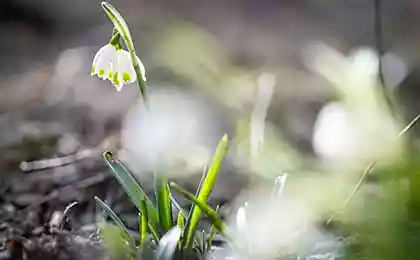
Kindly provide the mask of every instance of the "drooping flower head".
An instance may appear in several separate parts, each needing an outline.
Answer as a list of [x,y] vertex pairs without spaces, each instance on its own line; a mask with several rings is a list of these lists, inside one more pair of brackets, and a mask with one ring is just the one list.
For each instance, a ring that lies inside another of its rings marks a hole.
[[[106,79],[111,81],[111,82],[119,92],[122,89],[123,85],[133,83],[136,79],[136,75],[132,60],[129,51],[123,50],[119,40],[119,36],[117,35],[112,38],[109,44],[106,45],[99,49],[95,56],[93,60],[91,75],[96,75],[100,78],[104,80]],[[143,78],[145,81],[145,70],[143,65],[139,58],[136,56],[140,69]]]
[[[132,83],[136,81],[136,75],[131,58],[130,53],[122,49],[116,51],[116,59],[113,64],[113,73],[111,81],[119,92],[122,88],[123,84],[128,84]],[[143,65],[140,61],[138,57],[135,58],[138,60],[143,79],[145,79],[145,70]]]
[[93,61],[91,75],[98,75],[98,77],[104,80],[107,79],[111,80],[113,71],[114,64],[117,58],[117,51],[116,47],[111,44],[108,44],[99,49],[99,50],[96,54]]

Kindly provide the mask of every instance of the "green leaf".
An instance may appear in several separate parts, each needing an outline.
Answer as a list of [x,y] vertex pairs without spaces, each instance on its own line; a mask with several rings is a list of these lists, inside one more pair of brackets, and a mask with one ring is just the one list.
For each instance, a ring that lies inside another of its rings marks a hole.
[[173,259],[173,254],[174,254],[180,238],[182,229],[176,226],[172,228],[171,228],[161,239],[157,248],[156,251],[155,259],[158,260],[169,260]]
[[147,239],[147,231],[148,224],[147,220],[147,216],[145,213],[144,215],[139,212],[139,248],[143,250],[145,243]]
[[[185,217],[183,212],[181,211],[178,212],[177,221],[177,227],[179,227],[182,231],[185,225]],[[182,237],[181,237],[178,243],[178,248],[181,249],[182,247]]]
[[[153,237],[158,243],[159,239],[158,233],[157,233],[155,228],[151,225],[149,220],[148,217],[148,211],[147,204],[145,200],[142,200],[141,203],[141,208],[140,213],[141,215],[143,211],[142,222],[143,223],[147,223],[147,227],[143,227],[141,232],[146,232],[147,228],[148,227]],[[144,233],[143,236],[146,236]],[[145,224],[142,225],[145,226]]]
[[228,237],[228,232],[229,234],[227,227],[223,221],[219,216],[216,211],[210,208],[208,204],[197,199],[195,196],[179,186],[175,183],[171,182],[169,187],[173,188],[187,199],[191,201],[203,212],[208,216],[211,222],[214,226],[219,232],[221,234],[226,237]]
[[202,208],[198,205],[207,205],[207,201],[214,186],[216,178],[228,149],[228,138],[225,134],[220,141],[218,145],[210,166],[205,178],[198,193],[197,199],[199,202],[194,205],[191,213],[188,217],[186,229],[184,231],[183,237],[186,238],[184,244],[187,248],[191,248],[193,239],[201,214]]
[[141,203],[142,205],[142,200],[145,200],[147,207],[147,214],[148,220],[153,229],[157,230],[158,225],[159,221],[157,212],[152,203],[143,190],[128,170],[116,159],[115,159],[110,151],[103,152],[103,156],[106,162],[114,176],[130,198],[139,211],[143,214],[145,214],[142,210]]
[[[186,222],[185,227],[186,227],[183,232],[183,237],[184,239],[187,233],[186,229],[187,230],[191,223],[192,218],[191,217],[193,213],[194,207],[194,205],[192,205],[188,213],[188,215],[185,215],[185,211],[183,216],[188,216],[186,218]],[[207,167],[204,167],[200,180],[198,187],[195,194],[196,198],[198,196],[202,186],[206,177],[207,171]],[[199,243],[199,239],[197,235],[194,236],[193,246],[195,246],[199,247],[200,241]],[[185,238],[182,242],[182,245],[185,245]]]
[[113,259],[131,260],[135,259],[134,258],[131,253],[130,247],[123,238],[123,231],[118,227],[114,225],[109,224],[105,223],[99,223],[98,225],[100,232],[101,237],[107,249],[111,255]]
[[173,205],[177,208],[178,212],[182,212],[182,215],[184,219],[185,222],[186,218],[186,213],[185,209],[183,209],[177,201],[172,195],[171,193],[170,196],[171,194],[170,198],[172,202]]
[[139,246],[142,251],[144,248],[145,243],[147,239],[147,229],[148,225],[147,214],[141,214],[139,211]]
[[172,206],[170,197],[170,193],[166,177],[158,174],[156,174],[154,179],[155,183],[155,191],[157,202],[157,207],[159,219],[159,223],[166,233],[173,225],[172,214]]
[[136,249],[135,241],[122,221],[115,213],[107,204],[97,197],[95,196],[94,198],[99,206],[113,221],[116,225],[121,231],[125,240],[129,243],[130,247],[134,250]]
[[127,25],[127,24],[121,14],[110,4],[106,2],[101,2],[102,7],[110,19],[113,24],[125,41],[127,41],[127,40],[132,42],[131,34]]
[[[207,242],[207,249],[210,250],[211,250],[213,239],[215,231],[215,226],[213,225],[212,224],[209,235]],[[218,215],[219,210],[219,206],[217,206],[215,211]]]
[[177,218],[177,225],[178,227],[183,228],[185,223],[184,222],[184,215],[182,211],[179,211]]
[[201,252],[204,254],[206,251],[206,247],[207,245],[205,237],[205,231],[203,230],[201,230]]

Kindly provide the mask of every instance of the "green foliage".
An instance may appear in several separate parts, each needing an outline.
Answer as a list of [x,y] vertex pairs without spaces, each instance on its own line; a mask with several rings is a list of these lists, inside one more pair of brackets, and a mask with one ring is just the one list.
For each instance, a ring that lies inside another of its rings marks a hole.
[[141,250],[143,249],[147,238],[147,227],[148,225],[147,214],[142,215],[144,214],[139,213],[139,231],[140,235],[139,240],[139,246]]
[[[155,173],[154,192],[156,203],[153,203],[133,176],[108,150],[103,156],[111,172],[138,210],[139,220],[138,230],[139,242],[135,240],[118,215],[104,202],[95,196],[96,202],[105,214],[112,220],[115,225],[100,223],[99,227],[103,240],[115,259],[137,259],[139,251],[144,256],[152,246],[154,260],[170,260],[178,252],[185,255],[195,252],[204,253],[212,248],[212,242],[215,232],[219,232],[231,245],[235,245],[230,232],[218,213],[218,207],[214,210],[207,204],[229,145],[226,134],[220,141],[207,171],[204,171],[203,176],[195,195],[172,182],[169,184],[164,172]],[[368,209],[361,209],[355,198],[371,171],[378,171],[379,166],[374,167],[376,159],[365,170],[340,210],[330,218],[326,225],[329,226],[343,212],[351,221],[341,226],[341,230],[349,230],[358,237],[350,248],[355,259],[367,258],[374,259],[404,259],[404,255],[419,255],[417,247],[420,230],[419,226],[420,212],[420,185],[418,155],[407,163],[406,169],[390,170],[394,176],[389,180],[379,179],[378,184],[384,191],[379,196],[365,195],[362,206]],[[370,122],[362,126],[363,132],[374,133],[370,139],[375,142],[368,146],[376,149],[362,152],[369,154],[376,152],[378,144],[385,143],[394,138],[393,131],[377,132],[382,129],[384,119],[391,119],[389,111],[383,108],[381,97],[377,92],[382,91],[377,85],[374,73],[364,73],[366,61],[366,53],[361,52],[357,59],[338,59],[331,64],[338,68],[331,68],[330,59],[318,60],[316,69],[335,86],[338,96],[359,120],[354,122]],[[109,3],[103,2],[102,6],[114,26],[112,34],[114,40],[122,47],[121,42],[127,47],[136,76],[142,99],[146,105],[148,104],[145,72],[142,63],[137,57],[127,23],[119,12]],[[268,154],[260,157],[264,159],[256,168],[272,168],[275,161],[281,160],[293,165],[297,164],[292,151],[283,152],[283,145],[271,141],[265,150]],[[239,82],[248,82],[251,76],[229,68],[221,55],[217,60],[221,60],[220,71],[229,76],[226,85],[232,85],[231,78],[237,81],[238,75],[245,74]],[[175,58],[175,62],[166,62],[182,75],[189,74],[195,82],[200,76],[196,65],[184,69]],[[205,79],[205,85],[219,96],[224,94],[213,87],[220,75],[205,70],[201,77]],[[193,203],[189,212],[183,209],[172,195],[170,188]],[[210,219],[212,226],[207,237],[204,230],[198,230],[199,222],[203,213]],[[271,199],[276,201],[282,193],[286,175],[278,179]],[[399,137],[409,130],[420,117],[418,117],[398,135]],[[400,143],[387,149],[398,155]],[[177,31],[174,35],[180,36],[181,41],[191,41]],[[215,51],[207,51],[206,55],[215,56]],[[364,211],[368,212],[362,217],[356,214]],[[173,40],[161,41],[173,45]],[[203,43],[208,42],[207,38],[201,37]],[[379,149],[380,156],[386,149]],[[399,126],[398,122],[393,122],[392,126]],[[400,241],[403,236],[409,241]],[[384,135],[385,139],[375,139]],[[177,216],[173,211],[173,206],[177,211]],[[194,59],[200,55],[191,55]],[[407,181],[409,188],[405,187]]]
[[[211,249],[212,245],[213,237],[215,233],[215,226],[214,223],[211,227],[207,243],[208,243],[207,246],[207,248]],[[219,211],[219,206],[217,206],[215,211],[216,211],[217,214]]]
[[[192,212],[188,218],[185,231],[183,235],[185,238],[185,244],[184,244],[187,248],[191,247],[196,228],[201,215],[202,207],[206,206],[207,201],[214,186],[215,181],[228,148],[228,139],[226,134],[221,139],[214,155],[213,159],[206,176],[200,188],[197,198],[191,194],[183,192],[180,193],[195,203]],[[182,191],[181,189],[177,189],[178,191]],[[172,186],[177,187],[176,184]],[[207,211],[206,213],[212,211]]]
[[[130,172],[108,151],[102,154],[113,175],[129,197],[139,212],[139,240],[138,249],[133,238],[124,224],[110,207],[98,198],[95,198],[98,204],[107,215],[112,219],[116,226],[111,229],[103,228],[104,239],[107,239],[109,243],[114,243],[113,239],[119,240],[110,248],[116,252],[124,251],[124,245],[128,244],[131,252],[144,251],[148,237],[152,237],[157,247],[155,253],[155,259],[171,259],[177,248],[181,251],[197,250],[203,253],[211,248],[211,240],[216,228],[222,235],[226,233],[226,226],[216,212],[207,205],[207,201],[213,188],[215,181],[228,148],[228,139],[226,134],[221,140],[217,148],[208,171],[204,172],[202,180],[195,196],[175,184],[170,185],[188,199],[194,203],[188,215],[171,194],[166,176],[160,173],[155,173],[155,192],[156,206],[152,202]],[[130,31],[123,17],[111,4],[103,2],[102,7],[115,27],[112,33],[113,37],[119,41],[119,35],[123,39],[132,59],[133,66],[137,75],[137,80],[143,100],[147,105],[147,95],[144,75],[140,72],[140,65],[135,52]],[[205,240],[205,231],[197,232],[198,224],[203,211],[209,217],[213,225],[209,240]],[[172,206],[178,210],[177,220],[174,224]],[[130,258],[128,253],[123,258]]]
[[[141,213],[147,215],[149,220],[149,224],[150,228],[156,232],[159,220],[157,211],[148,197],[129,171],[116,159],[113,156],[111,152],[108,151],[103,154],[103,156],[113,175],[119,183],[123,188],[134,204]],[[147,206],[147,212],[142,212],[142,205],[144,199]]]
[[136,73],[137,81],[142,97],[147,105],[148,100],[147,95],[146,81],[145,72],[140,68],[145,68],[141,62],[137,57],[134,47],[134,44],[132,40],[131,34],[127,25],[127,24],[121,14],[110,4],[106,2],[102,2],[102,7],[110,19],[116,29],[123,39],[132,59],[132,64]]
[[194,203],[194,207],[197,207],[208,216],[215,228],[222,234],[226,236],[226,231],[227,227],[219,216],[217,212],[210,207],[207,203],[200,200],[195,196],[187,191],[176,184],[172,182],[172,183],[169,185],[182,195],[186,198]]
[[109,216],[119,229],[124,240],[126,240],[132,249],[134,250],[136,246],[135,245],[135,241],[122,221],[115,213],[112,209],[108,207],[109,206],[97,197],[95,197],[95,199],[97,203],[107,216]]
[[172,226],[173,221],[172,218],[172,207],[171,198],[167,181],[167,178],[164,176],[155,176],[155,190],[157,201],[157,205],[159,218],[159,222],[160,222],[165,232],[167,232]]
[[121,227],[110,224],[105,223],[101,223],[97,225],[99,226],[100,234],[105,245],[113,258],[114,259],[129,260],[133,259],[132,251],[128,243],[126,243],[124,232]]
[[[207,201],[213,188],[216,178],[228,148],[228,139],[226,135],[220,141],[215,153],[208,171],[203,177],[196,196],[190,193],[176,184],[171,182],[170,186],[194,204],[186,218],[185,211],[173,197],[166,177],[162,175],[155,175],[155,184],[156,208],[130,172],[109,152],[104,152],[104,158],[112,173],[139,211],[139,228],[140,240],[137,248],[133,238],[123,223],[107,204],[95,196],[95,199],[98,204],[112,220],[119,231],[118,236],[124,243],[130,245],[130,252],[142,252],[146,247],[147,238],[151,236],[157,245],[155,253],[155,259],[170,259],[177,249],[186,253],[197,252],[204,253],[211,249],[213,236],[216,230],[227,238],[228,238],[226,225],[218,215],[217,210],[213,210],[207,203]],[[208,216],[212,224],[210,234],[207,239],[204,229],[197,233],[197,228],[202,212]],[[173,204],[178,212],[177,220],[174,224],[172,208]],[[112,246],[112,250],[121,251],[121,247],[116,248]]]

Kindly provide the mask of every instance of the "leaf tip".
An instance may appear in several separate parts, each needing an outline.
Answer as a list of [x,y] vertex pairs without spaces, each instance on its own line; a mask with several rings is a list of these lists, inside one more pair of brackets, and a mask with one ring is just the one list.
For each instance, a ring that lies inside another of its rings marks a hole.
[[110,9],[111,5],[107,2],[104,1],[102,2],[101,3],[102,8],[106,9]]
[[228,139],[228,135],[225,133],[222,138],[223,143],[224,142],[228,142],[229,140]]
[[103,153],[103,157],[107,160],[113,160],[114,157],[112,152],[108,150]]

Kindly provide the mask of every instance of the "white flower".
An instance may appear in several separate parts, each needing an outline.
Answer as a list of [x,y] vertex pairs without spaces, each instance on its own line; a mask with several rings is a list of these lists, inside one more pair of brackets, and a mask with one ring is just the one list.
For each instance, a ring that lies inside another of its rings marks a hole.
[[[117,50],[117,58],[113,65],[113,69],[112,82],[119,92],[122,88],[123,84],[128,84],[134,82],[136,79],[136,74],[132,62],[131,58],[130,53],[124,50]],[[136,57],[138,62],[143,79],[146,80],[144,67],[142,63],[138,57]]]
[[93,61],[91,75],[98,75],[98,77],[103,79],[103,80],[107,79],[111,80],[112,79],[113,71],[114,64],[117,59],[117,52],[116,47],[110,44],[106,44],[108,45],[103,46],[96,54]]
[[[134,82],[136,79],[136,75],[135,70],[133,66],[131,58],[130,53],[126,51],[121,49],[117,50],[115,46],[111,44],[107,44],[100,49],[96,54],[93,61],[91,76],[96,75],[104,80],[109,79],[119,92],[121,90],[124,84],[128,84]],[[146,80],[144,67],[142,63],[138,57],[136,57],[138,62],[143,79]]]
[[245,202],[244,206],[240,207],[238,210],[236,214],[236,224],[238,231],[246,233],[247,225],[246,210],[245,210],[247,206],[247,202]]
[[326,159],[343,158],[348,158],[356,155],[356,154],[361,152],[361,147],[357,145],[361,137],[356,125],[357,121],[354,121],[348,108],[341,102],[331,102],[324,106],[319,113],[314,127],[313,140],[313,144],[316,154]]

